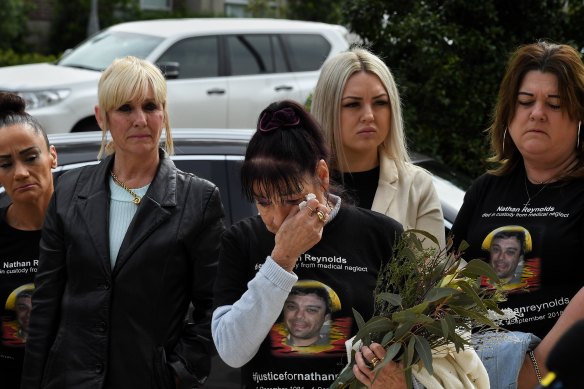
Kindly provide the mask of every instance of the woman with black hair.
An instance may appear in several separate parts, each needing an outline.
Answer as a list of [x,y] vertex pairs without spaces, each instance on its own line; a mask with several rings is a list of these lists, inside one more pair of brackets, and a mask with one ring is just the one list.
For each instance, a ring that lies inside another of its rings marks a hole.
[[[357,327],[352,308],[368,319],[373,313],[373,294],[379,269],[392,258],[393,246],[402,231],[401,225],[393,219],[372,211],[347,205],[334,193],[329,177],[329,150],[319,126],[300,104],[289,101],[282,101],[271,105],[261,113],[257,129],[248,146],[241,172],[244,193],[257,204],[259,215],[234,224],[223,236],[217,278],[214,291],[213,336],[218,353],[227,364],[236,367],[243,366],[242,378],[245,388],[268,387],[328,387],[346,363],[345,341],[355,335]],[[279,318],[294,285],[309,280],[323,286],[335,300],[335,310],[319,326],[327,331],[327,341],[307,342],[302,346],[288,342],[291,325],[296,339],[313,336],[310,315],[317,315],[318,306],[306,298],[306,304],[297,303],[295,317],[285,326]],[[376,387],[398,388],[405,384],[404,374],[395,362],[386,365],[395,372],[376,381]],[[383,359],[384,351],[380,344],[362,348],[356,357],[357,362],[372,361],[374,365]],[[373,377],[371,370],[367,369],[368,379]]]
[[45,132],[36,120],[25,111],[25,100],[14,94],[0,93],[0,182],[11,201],[8,205],[0,208],[0,311],[1,315],[0,368],[1,386],[5,389],[14,389],[19,387],[31,308],[31,293],[38,264],[41,229],[53,190],[52,168],[57,167],[57,155],[54,146],[50,145]]

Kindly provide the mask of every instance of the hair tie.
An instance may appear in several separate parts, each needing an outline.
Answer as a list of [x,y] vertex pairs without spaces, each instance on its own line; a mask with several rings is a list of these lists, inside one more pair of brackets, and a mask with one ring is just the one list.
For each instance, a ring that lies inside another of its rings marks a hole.
[[300,123],[300,119],[294,110],[294,109],[287,107],[272,112],[270,111],[264,111],[260,119],[258,127],[259,131],[265,132],[269,132],[274,130],[278,128],[291,127],[298,125]]

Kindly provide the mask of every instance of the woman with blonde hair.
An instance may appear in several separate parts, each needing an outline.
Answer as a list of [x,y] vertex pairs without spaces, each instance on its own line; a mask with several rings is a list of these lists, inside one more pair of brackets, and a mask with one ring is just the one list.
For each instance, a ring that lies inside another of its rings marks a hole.
[[[166,130],[166,150],[173,151],[166,102],[166,82],[160,70],[149,62],[133,57],[115,60],[103,73],[98,84],[98,104],[94,110],[102,131],[111,133],[111,143],[101,148],[110,154],[98,164],[73,170],[61,176],[48,210],[41,242],[40,264],[37,276],[25,361],[22,388],[191,388],[202,384],[209,372],[211,351],[210,321],[212,304],[212,288],[223,225],[223,209],[217,187],[208,181],[178,170],[165,151],[159,147],[162,131]],[[195,308],[185,323],[190,302]]]
[[427,231],[436,237],[442,248],[445,242],[443,217],[440,203],[429,173],[423,169],[412,164],[407,151],[399,95],[396,84],[390,71],[380,58],[363,48],[356,48],[339,54],[324,63],[312,100],[311,112],[320,123],[333,153],[332,164],[336,177],[355,198],[357,205],[385,214],[397,220],[407,229],[413,228]]

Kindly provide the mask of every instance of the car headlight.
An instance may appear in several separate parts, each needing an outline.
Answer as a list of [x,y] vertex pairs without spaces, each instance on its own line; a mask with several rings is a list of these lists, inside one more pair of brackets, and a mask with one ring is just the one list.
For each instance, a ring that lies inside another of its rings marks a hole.
[[67,97],[70,93],[70,89],[61,89],[59,90],[48,90],[25,92],[18,92],[17,94],[22,97],[25,101],[26,105],[26,109],[35,109],[50,106],[60,102]]

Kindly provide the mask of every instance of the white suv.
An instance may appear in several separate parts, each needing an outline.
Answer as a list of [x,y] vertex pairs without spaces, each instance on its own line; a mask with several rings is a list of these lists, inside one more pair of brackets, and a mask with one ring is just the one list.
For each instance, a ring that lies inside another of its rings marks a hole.
[[141,57],[159,65],[165,71],[168,81],[168,101],[170,118],[172,127],[239,128],[254,128],[260,111],[271,102],[282,99],[292,99],[304,103],[316,84],[320,67],[328,57],[348,48],[347,30],[342,26],[319,23],[274,19],[201,18],[197,19],[175,19],[129,22],[110,27],[83,42],[55,64],[32,64],[0,68],[0,91],[16,92],[26,99],[28,112],[39,120],[48,133],[73,132],[98,129],[93,114],[93,108],[97,101],[97,83],[101,71],[115,59],[127,55]]

